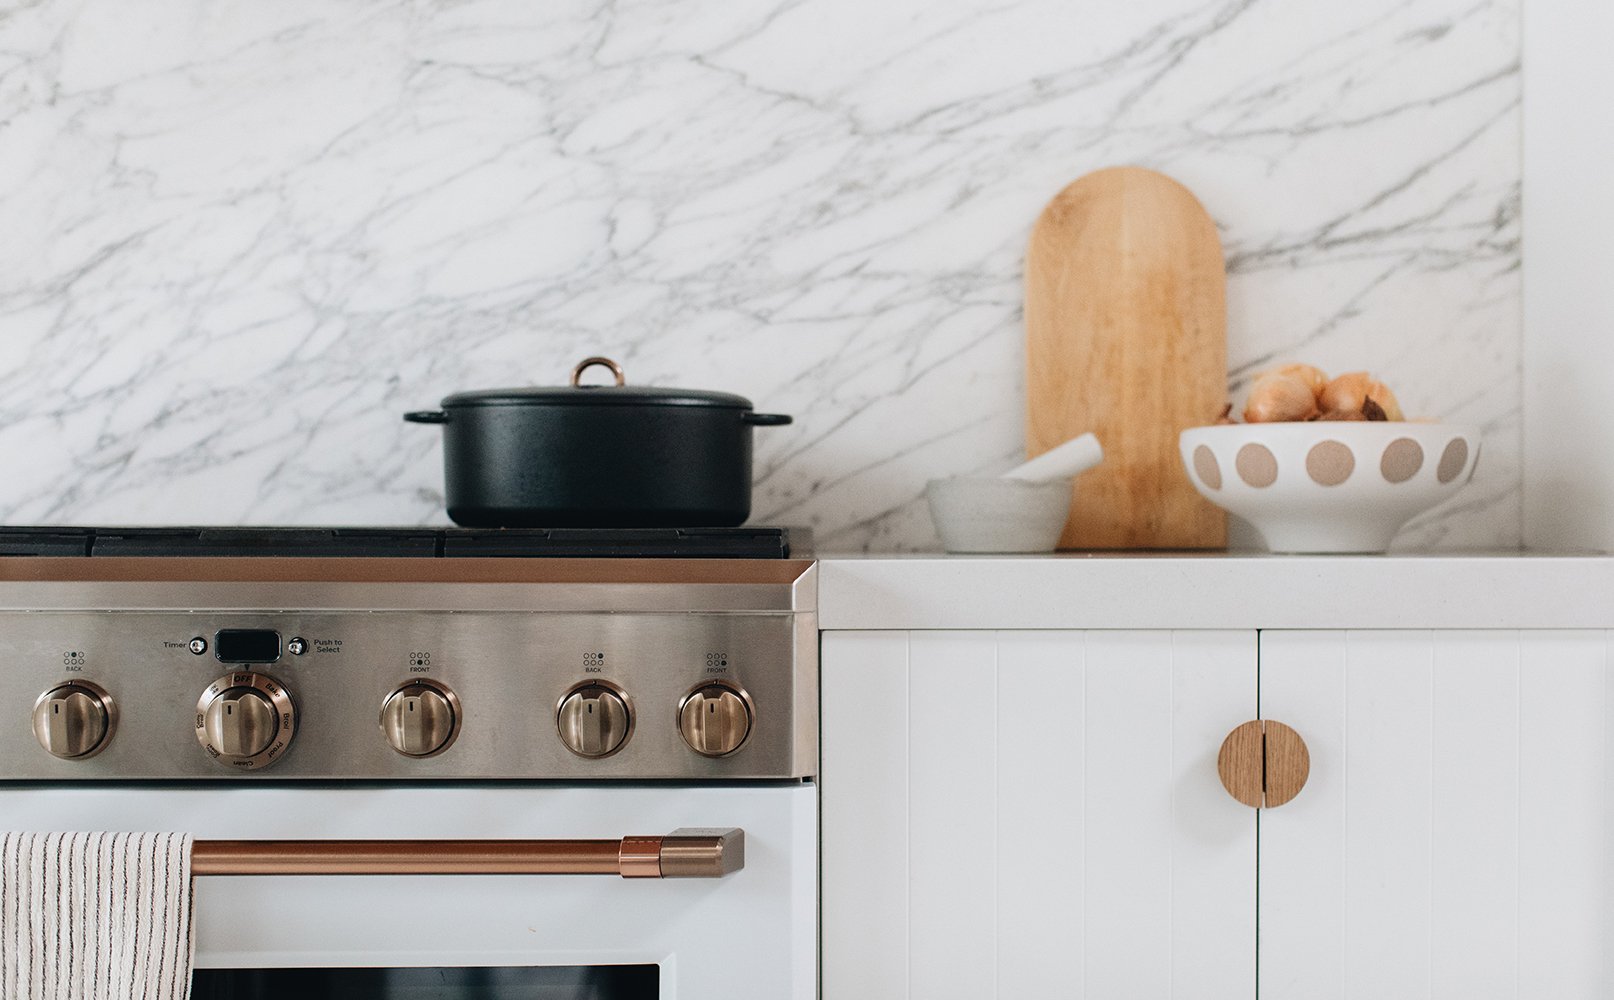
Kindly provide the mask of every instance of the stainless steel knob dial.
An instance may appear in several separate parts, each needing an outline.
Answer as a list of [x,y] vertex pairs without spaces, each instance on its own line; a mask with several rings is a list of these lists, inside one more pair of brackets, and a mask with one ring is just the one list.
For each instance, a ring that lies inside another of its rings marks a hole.
[[108,745],[115,719],[113,703],[107,692],[95,685],[85,682],[66,682],[44,693],[36,702],[33,712],[33,728],[36,739],[47,752],[62,759],[78,759],[92,756]]
[[591,682],[574,687],[562,698],[557,710],[557,727],[562,740],[570,751],[582,757],[601,758],[615,753],[625,745],[632,728],[632,713],[625,695],[613,686],[600,682]]
[[202,748],[223,765],[249,770],[272,764],[282,756],[296,733],[296,710],[289,693],[273,678],[260,673],[242,672],[221,676],[203,693],[197,705],[196,736]]
[[402,685],[387,697],[381,709],[380,724],[385,739],[396,752],[411,757],[429,757],[447,750],[457,736],[461,715],[457,698],[449,688],[433,681],[417,680]]
[[712,683],[701,686],[685,697],[679,708],[679,728],[686,743],[696,752],[709,757],[722,757],[737,751],[744,743],[750,732],[753,714],[749,698],[743,690],[726,683]]

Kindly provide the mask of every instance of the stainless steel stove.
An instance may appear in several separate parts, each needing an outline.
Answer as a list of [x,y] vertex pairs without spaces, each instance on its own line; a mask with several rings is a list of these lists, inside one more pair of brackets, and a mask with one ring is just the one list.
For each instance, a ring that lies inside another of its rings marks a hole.
[[[83,547],[88,556],[0,556],[0,700],[32,706],[31,726],[0,727],[0,778],[49,780],[309,778],[382,779],[703,779],[800,778],[812,775],[816,753],[816,623],[812,563],[789,558],[536,558],[549,545],[605,547],[608,538],[531,532],[152,531],[0,533],[0,539],[46,551]],[[755,544],[783,551],[779,534],[709,534],[719,552]],[[700,538],[629,533],[621,543],[635,554],[656,543],[692,548]]]
[[[283,969],[657,967],[648,991],[578,996],[811,996],[815,989],[817,630],[815,566],[783,529],[618,532],[428,529],[0,529],[0,734],[0,812],[15,829],[185,829],[203,838],[271,839],[279,846],[244,871],[284,872],[265,893],[237,876],[205,880],[198,898],[198,965],[272,983]],[[332,838],[381,839],[418,874],[447,839],[517,838],[569,872],[582,844],[610,844],[610,869],[624,875],[701,874],[717,886],[628,895],[598,882],[536,897],[513,883],[450,875],[415,887],[431,910],[459,913],[454,924],[432,919],[429,945],[392,943],[420,930],[400,876],[337,876],[310,887],[311,870],[273,860],[307,856],[307,844]],[[335,906],[350,915],[339,931],[310,918]],[[683,849],[706,851],[710,862],[679,865]],[[742,942],[744,976],[734,978],[735,942]]]

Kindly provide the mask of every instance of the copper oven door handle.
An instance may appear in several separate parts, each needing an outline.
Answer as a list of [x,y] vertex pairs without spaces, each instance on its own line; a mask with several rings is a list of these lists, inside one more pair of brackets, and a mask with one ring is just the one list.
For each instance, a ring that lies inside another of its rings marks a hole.
[[683,828],[665,836],[627,837],[615,840],[357,840],[238,841],[198,840],[192,846],[192,875],[365,875],[606,874],[632,878],[720,878],[744,867],[744,830]]

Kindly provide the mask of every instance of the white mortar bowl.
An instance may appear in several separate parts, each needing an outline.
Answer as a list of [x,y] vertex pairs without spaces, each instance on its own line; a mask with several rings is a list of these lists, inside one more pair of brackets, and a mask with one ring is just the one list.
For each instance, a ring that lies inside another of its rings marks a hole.
[[1429,422],[1313,422],[1221,425],[1187,429],[1179,437],[1180,452],[1191,482],[1203,497],[1248,521],[1263,537],[1272,552],[1347,553],[1383,552],[1407,520],[1453,495],[1471,480],[1480,450],[1480,434],[1471,428]]
[[958,477],[929,481],[926,493],[931,512],[946,551],[957,553],[1022,553],[1053,552],[1066,524],[1073,495],[1072,479],[1066,478],[1037,483],[1013,479],[978,477]]

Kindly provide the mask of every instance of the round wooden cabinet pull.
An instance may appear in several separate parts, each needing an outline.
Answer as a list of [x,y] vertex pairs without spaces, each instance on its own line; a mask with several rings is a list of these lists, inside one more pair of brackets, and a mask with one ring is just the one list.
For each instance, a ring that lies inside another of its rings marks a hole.
[[1305,742],[1295,730],[1285,724],[1270,720],[1255,720],[1236,727],[1223,742],[1218,755],[1217,767],[1223,786],[1237,801],[1254,808],[1274,808],[1292,800],[1303,789],[1309,774],[1309,754]]

